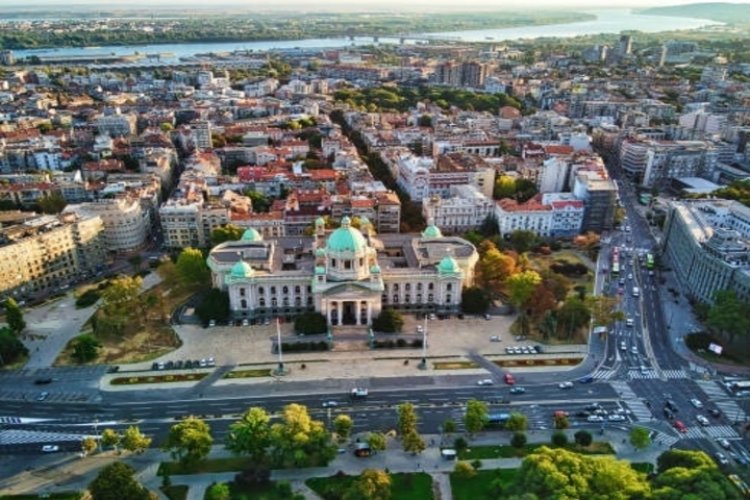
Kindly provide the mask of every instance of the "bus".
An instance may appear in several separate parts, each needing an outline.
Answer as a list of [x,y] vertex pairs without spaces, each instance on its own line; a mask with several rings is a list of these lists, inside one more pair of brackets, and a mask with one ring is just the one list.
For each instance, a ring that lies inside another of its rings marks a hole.
[[743,396],[750,395],[750,380],[733,380],[725,382],[725,386],[730,393],[735,396]]
[[646,256],[646,267],[649,269],[653,269],[654,267],[654,257],[652,253],[648,253]]
[[613,247],[611,257],[612,264],[611,269],[611,273],[616,276],[620,273],[620,251],[619,247]]

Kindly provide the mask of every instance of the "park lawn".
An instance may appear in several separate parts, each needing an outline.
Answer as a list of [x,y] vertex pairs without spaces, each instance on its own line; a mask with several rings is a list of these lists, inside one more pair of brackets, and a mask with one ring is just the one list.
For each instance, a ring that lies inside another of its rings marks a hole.
[[158,475],[179,475],[209,473],[232,472],[240,472],[255,464],[249,457],[227,457],[223,458],[210,459],[187,465],[183,465],[178,462],[162,462],[159,467],[158,471]]
[[[391,475],[391,500],[430,500],[434,499],[432,488],[432,479],[427,473],[398,473]],[[323,478],[310,478],[305,483],[325,500],[336,500],[344,493],[359,476],[337,475]]]
[[[563,261],[572,264],[578,264],[587,265],[575,251],[571,250],[560,250],[549,255],[533,254],[529,254],[530,263],[531,267],[540,272],[548,270],[558,261]],[[576,294],[574,288],[577,286],[584,286],[588,295],[593,292],[594,280],[594,273],[591,268],[585,275],[578,277],[568,277],[572,284],[570,295]]]
[[[506,458],[518,458],[523,457],[534,452],[539,448],[545,446],[552,448],[557,448],[550,443],[530,443],[521,448],[515,448],[509,445],[483,445],[471,447],[460,451],[458,455],[459,459],[464,460]],[[583,454],[592,455],[614,454],[614,450],[608,442],[594,442],[588,447],[582,447],[572,443],[564,447],[570,451]]]
[[186,500],[189,488],[188,486],[184,485],[173,485],[169,486],[160,488],[162,492],[166,495],[169,500]]
[[494,500],[498,496],[490,494],[490,487],[493,481],[499,479],[503,486],[507,486],[515,481],[518,469],[491,469],[489,470],[479,470],[475,476],[469,479],[458,478],[454,473],[450,474],[450,481],[453,500],[479,500],[490,499]]

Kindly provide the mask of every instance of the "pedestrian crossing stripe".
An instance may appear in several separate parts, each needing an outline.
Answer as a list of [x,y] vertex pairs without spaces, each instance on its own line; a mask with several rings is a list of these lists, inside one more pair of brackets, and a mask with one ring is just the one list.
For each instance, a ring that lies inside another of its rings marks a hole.
[[724,388],[715,381],[697,380],[696,383],[709,397],[723,398],[727,398],[728,394]]
[[718,426],[708,426],[703,428],[704,432],[711,438],[736,438],[740,436],[735,429],[731,426],[727,425],[720,425]]
[[[643,372],[639,369],[630,369],[628,373],[629,378],[634,379],[658,379],[662,377],[653,369],[649,369]],[[676,370],[661,370],[661,372],[666,379],[680,379],[689,378],[686,372],[680,368]]]
[[616,371],[614,370],[609,369],[605,369],[601,368],[603,369],[598,369],[591,375],[595,379],[606,380],[611,378],[615,375]]

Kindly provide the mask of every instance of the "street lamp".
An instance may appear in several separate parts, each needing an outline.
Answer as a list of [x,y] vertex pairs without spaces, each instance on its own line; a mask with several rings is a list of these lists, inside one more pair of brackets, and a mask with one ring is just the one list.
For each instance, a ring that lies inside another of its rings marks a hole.
[[422,358],[420,363],[419,368],[423,370],[427,369],[426,353],[427,345],[427,341],[426,337],[427,333],[427,316],[425,316],[424,321],[422,345]]
[[276,372],[277,375],[284,375],[285,373],[282,352],[282,346],[280,332],[280,328],[279,319],[277,316],[276,321],[277,340],[278,358],[278,366]]

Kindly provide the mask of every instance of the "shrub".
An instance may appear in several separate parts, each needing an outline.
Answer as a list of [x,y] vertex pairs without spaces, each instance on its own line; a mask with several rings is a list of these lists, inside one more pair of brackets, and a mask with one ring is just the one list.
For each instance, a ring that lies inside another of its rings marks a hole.
[[397,347],[402,348],[406,347],[407,343],[406,339],[400,338],[396,340]]
[[459,437],[454,440],[454,448],[458,451],[466,449],[468,445],[467,441],[462,437]]
[[526,445],[527,441],[527,437],[525,433],[521,432],[515,432],[512,437],[510,442],[513,447],[518,449],[522,448]]
[[80,296],[78,298],[75,304],[77,308],[83,308],[88,307],[94,304],[98,301],[101,296],[98,289],[89,289]]
[[586,447],[590,445],[593,441],[593,437],[591,433],[585,430],[580,430],[574,434],[574,439],[576,443],[581,446]]
[[567,435],[563,432],[559,431],[552,434],[551,438],[551,442],[554,446],[559,447],[563,447],[568,444],[568,440]]
[[455,476],[461,479],[470,479],[476,475],[476,471],[474,467],[469,462],[465,461],[460,461],[455,464],[454,471]]
[[262,466],[250,466],[235,476],[235,483],[240,486],[249,487],[268,484],[270,480],[271,472],[269,468]]
[[327,322],[326,317],[319,313],[315,312],[306,312],[295,319],[294,327],[296,332],[298,333],[310,335],[311,334],[322,334],[327,332]]

